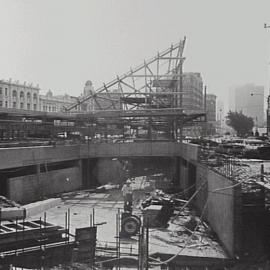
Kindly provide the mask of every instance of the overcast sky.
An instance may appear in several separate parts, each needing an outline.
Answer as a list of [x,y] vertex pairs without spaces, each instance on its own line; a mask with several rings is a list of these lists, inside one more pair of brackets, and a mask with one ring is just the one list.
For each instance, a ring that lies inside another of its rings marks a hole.
[[268,87],[268,69],[270,46],[270,31],[263,28],[264,23],[270,23],[270,0],[132,0],[0,0],[0,79],[14,79],[39,84],[43,93],[50,89],[56,94],[66,93],[77,96],[82,92],[85,81],[91,79],[96,89],[104,82],[108,82],[146,59],[150,58],[186,36],[187,40],[185,51],[186,60],[183,71],[201,72],[205,83],[210,91],[226,101],[228,90],[231,86],[252,82]]

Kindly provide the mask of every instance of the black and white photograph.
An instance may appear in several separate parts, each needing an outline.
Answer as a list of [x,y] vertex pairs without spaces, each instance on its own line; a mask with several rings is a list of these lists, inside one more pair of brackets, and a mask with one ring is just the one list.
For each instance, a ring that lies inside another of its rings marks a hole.
[[270,270],[270,0],[17,0],[0,0],[0,270],[242,270]]

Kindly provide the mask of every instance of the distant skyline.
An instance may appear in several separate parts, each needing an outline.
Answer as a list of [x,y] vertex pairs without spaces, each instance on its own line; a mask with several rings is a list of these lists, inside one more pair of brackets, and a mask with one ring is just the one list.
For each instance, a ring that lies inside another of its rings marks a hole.
[[0,29],[1,33],[0,52],[0,79],[10,79],[31,82],[40,85],[43,95],[50,89],[56,94],[62,94],[67,93],[74,96],[81,95],[86,80],[91,80],[96,88],[122,74],[163,50],[187,36],[187,40],[184,55],[186,59],[184,66],[184,72],[201,72],[204,82],[207,86],[209,93],[216,94],[218,99],[223,100],[225,107],[228,107],[228,93],[230,87],[251,83],[265,86],[265,96],[269,91],[270,30],[263,29],[264,22],[270,24],[270,0],[257,1],[249,0],[206,0],[202,1],[162,0],[54,0],[0,0]]

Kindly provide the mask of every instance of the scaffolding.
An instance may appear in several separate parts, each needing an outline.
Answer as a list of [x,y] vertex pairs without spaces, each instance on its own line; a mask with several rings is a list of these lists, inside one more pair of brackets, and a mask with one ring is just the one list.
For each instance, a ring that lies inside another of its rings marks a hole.
[[159,140],[182,141],[182,131],[185,126],[196,126],[205,120],[205,110],[189,111],[183,108],[183,64],[185,60],[183,53],[186,42],[185,38],[176,44],[172,44],[169,48],[134,68],[110,82],[103,85],[95,91],[91,89],[89,94],[78,99],[76,103],[68,107],[62,112],[45,112],[0,108],[0,143],[11,140],[18,141],[24,140],[43,139],[51,141],[61,139],[77,139],[89,142],[115,140],[120,142],[142,140]]
[[184,126],[191,125],[197,122],[205,121],[205,113],[203,110],[189,113],[183,110],[183,64],[185,60],[183,53],[186,41],[186,37],[177,44],[172,44],[169,48],[143,63],[137,67],[120,76],[108,83],[103,85],[95,91],[92,90],[90,94],[77,100],[78,102],[64,109],[70,115],[76,114],[83,118],[83,114],[88,115],[88,119],[95,117],[95,124],[100,127],[102,124],[105,128],[107,134],[110,125],[116,125],[122,129],[123,137],[133,138],[137,139],[141,137],[152,140],[161,139],[178,140],[182,141],[182,130]]

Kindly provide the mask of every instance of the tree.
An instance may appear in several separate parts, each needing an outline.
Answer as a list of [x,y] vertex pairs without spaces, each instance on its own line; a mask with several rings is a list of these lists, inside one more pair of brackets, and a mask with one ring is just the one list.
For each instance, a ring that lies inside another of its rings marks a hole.
[[236,131],[238,136],[244,136],[252,132],[253,127],[254,125],[253,118],[245,115],[241,112],[235,112],[229,111],[229,112],[226,118],[227,118],[226,122],[228,126],[230,126]]

